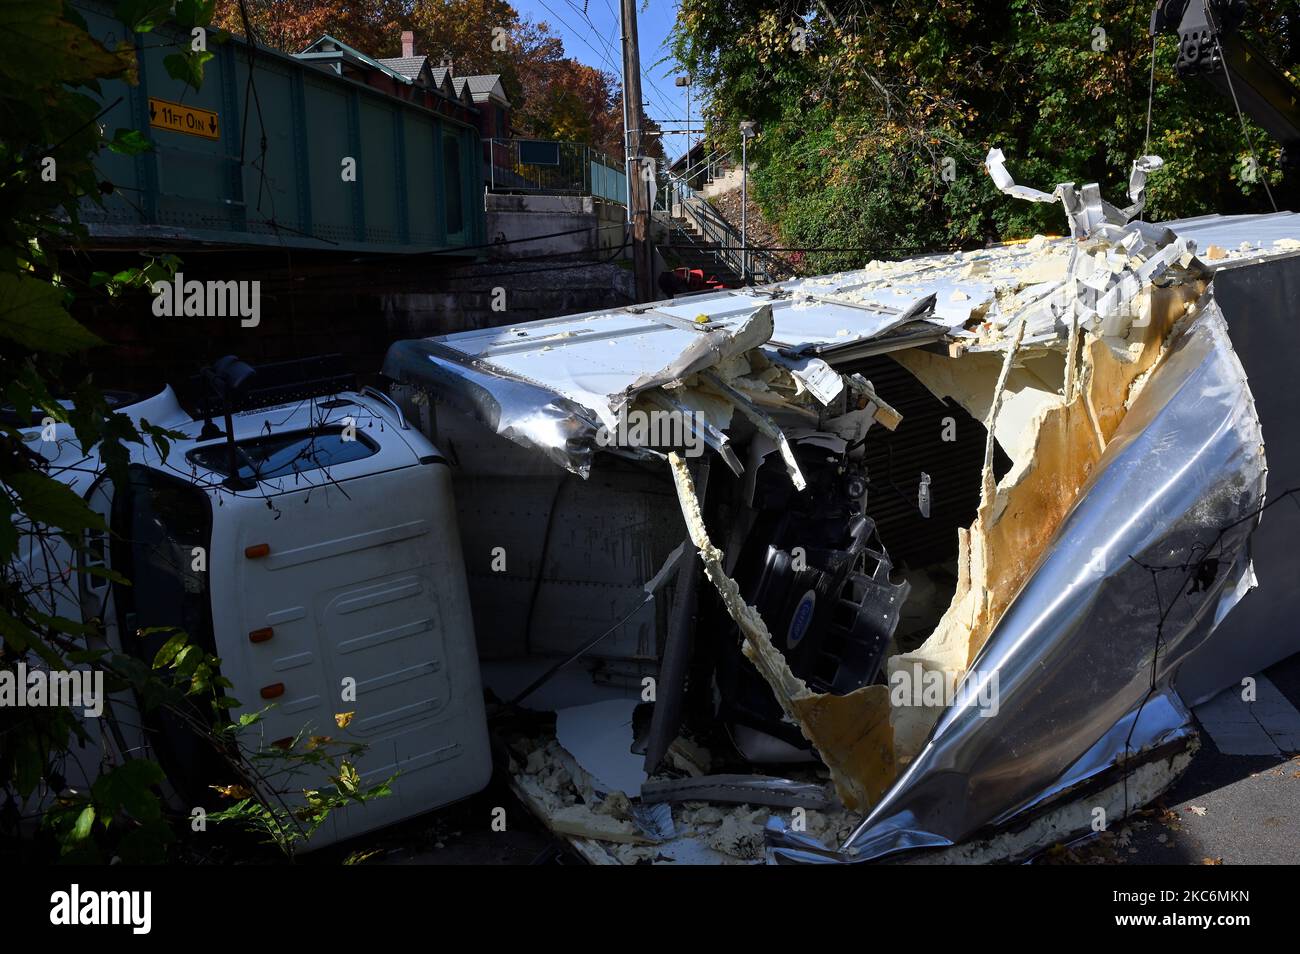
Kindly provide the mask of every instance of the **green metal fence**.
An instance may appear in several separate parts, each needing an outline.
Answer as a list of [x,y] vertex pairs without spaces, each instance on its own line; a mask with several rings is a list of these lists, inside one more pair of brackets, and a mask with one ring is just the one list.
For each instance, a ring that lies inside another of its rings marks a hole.
[[489,187],[492,192],[528,194],[594,196],[627,205],[627,185],[623,167],[606,155],[583,143],[517,139],[491,139],[486,146],[489,159]]

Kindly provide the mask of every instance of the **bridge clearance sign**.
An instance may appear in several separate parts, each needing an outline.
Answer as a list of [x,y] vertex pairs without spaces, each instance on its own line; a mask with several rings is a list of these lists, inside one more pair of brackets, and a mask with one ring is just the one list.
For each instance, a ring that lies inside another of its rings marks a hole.
[[151,127],[173,131],[212,140],[218,140],[220,136],[219,118],[216,112],[150,97],[149,102]]

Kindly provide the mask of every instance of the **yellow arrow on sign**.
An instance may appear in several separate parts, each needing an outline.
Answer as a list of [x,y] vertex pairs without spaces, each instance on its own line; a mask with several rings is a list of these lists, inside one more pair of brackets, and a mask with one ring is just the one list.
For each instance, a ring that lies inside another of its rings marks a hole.
[[217,112],[150,97],[149,102],[151,127],[182,133],[217,141],[220,137],[219,117]]

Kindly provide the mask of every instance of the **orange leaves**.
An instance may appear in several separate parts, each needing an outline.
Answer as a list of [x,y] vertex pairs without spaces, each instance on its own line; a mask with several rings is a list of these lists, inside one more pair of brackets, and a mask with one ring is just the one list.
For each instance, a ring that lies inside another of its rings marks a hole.
[[240,784],[233,784],[224,786],[215,785],[209,786],[225,798],[229,798],[235,800],[242,800],[252,797],[252,790]]

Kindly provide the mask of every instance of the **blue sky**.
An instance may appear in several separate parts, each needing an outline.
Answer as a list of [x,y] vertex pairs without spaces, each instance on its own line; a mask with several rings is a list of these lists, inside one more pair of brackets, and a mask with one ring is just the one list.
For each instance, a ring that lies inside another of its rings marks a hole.
[[[524,16],[536,22],[545,22],[563,41],[567,54],[581,62],[621,77],[620,27],[618,14],[619,0],[512,0],[512,5]],[[659,63],[668,53],[668,38],[676,17],[677,3],[673,0],[638,0],[638,33],[641,50],[643,97],[650,117],[657,120],[686,118],[686,91],[674,85],[673,78],[679,73],[672,62]],[[686,147],[685,135],[665,135],[665,149],[669,156],[678,156]],[[699,128],[699,105],[692,102],[692,127]],[[664,123],[666,129],[684,129],[684,123]]]

